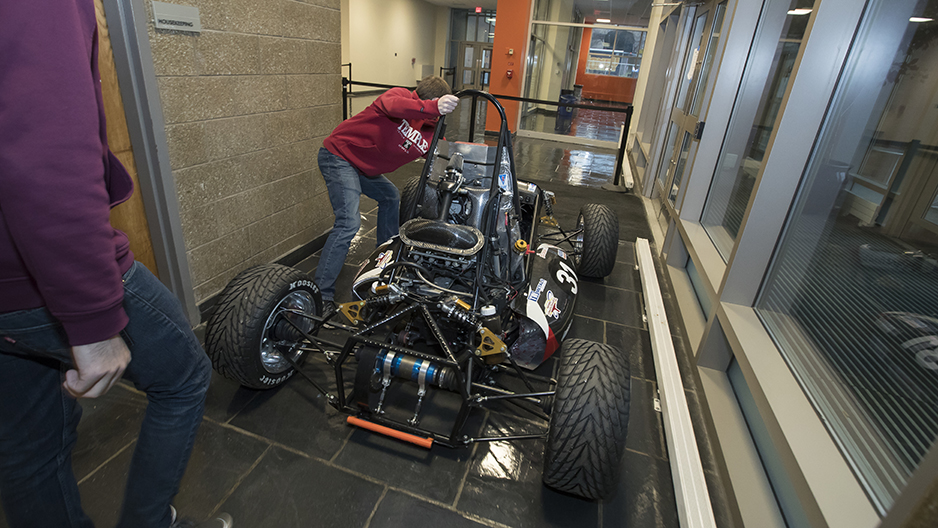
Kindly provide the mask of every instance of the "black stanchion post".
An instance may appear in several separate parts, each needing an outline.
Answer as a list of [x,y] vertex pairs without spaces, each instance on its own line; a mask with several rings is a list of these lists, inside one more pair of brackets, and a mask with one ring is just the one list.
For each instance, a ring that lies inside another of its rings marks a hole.
[[349,80],[343,76],[342,81],[342,93],[343,111],[342,113],[344,121],[348,118],[348,86]]
[[616,158],[615,167],[614,179],[612,184],[606,184],[602,186],[603,189],[618,192],[626,192],[629,190],[621,184],[622,170],[622,166],[625,159],[625,154],[628,132],[630,127],[632,112],[634,107],[630,105],[626,113],[626,118],[620,130],[620,134]]

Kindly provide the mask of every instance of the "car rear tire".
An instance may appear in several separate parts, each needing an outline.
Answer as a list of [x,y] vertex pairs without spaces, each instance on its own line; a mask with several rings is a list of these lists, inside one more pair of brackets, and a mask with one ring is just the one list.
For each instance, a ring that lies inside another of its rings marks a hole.
[[[417,192],[419,188],[420,178],[416,177],[407,181],[401,192],[400,213],[399,223],[401,225],[410,219],[407,215],[411,206],[417,200]],[[423,208],[418,216],[422,218],[438,218],[439,199],[435,189],[428,185],[425,189],[423,200]]]
[[599,204],[585,204],[580,211],[577,228],[580,232],[579,236],[574,240],[574,245],[577,250],[575,258],[578,273],[587,277],[602,278],[610,274],[615,264],[618,245],[618,237],[619,229],[618,220],[615,214],[609,207]]
[[[293,376],[295,369],[284,355],[288,354],[298,365],[303,357],[303,352],[291,350],[293,344],[302,339],[294,327],[284,320],[281,311],[285,309],[316,315],[322,314],[321,292],[308,275],[291,267],[274,264],[266,264],[244,270],[228,283],[220,295],[206,329],[206,350],[217,372],[249,388],[264,389],[276,387]],[[314,320],[293,314],[290,319],[308,333],[314,327]]]
[[629,415],[630,381],[628,357],[615,347],[585,340],[571,339],[564,343],[553,406],[550,418],[544,464],[543,481],[548,487],[589,499],[609,498],[615,491],[618,479],[620,462],[626,440]]

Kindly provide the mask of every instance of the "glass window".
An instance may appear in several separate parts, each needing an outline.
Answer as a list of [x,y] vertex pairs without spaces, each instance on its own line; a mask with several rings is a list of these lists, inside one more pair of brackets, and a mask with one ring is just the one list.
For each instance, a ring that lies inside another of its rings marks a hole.
[[720,38],[726,5],[725,1],[717,6],[706,49],[693,100],[693,108],[690,115],[699,116],[703,99],[703,93],[706,88],[710,73],[713,63],[718,42]]
[[638,77],[644,46],[646,32],[608,29],[591,29],[590,44],[585,72],[587,74],[632,78]]
[[601,24],[610,24],[628,26],[647,27],[650,19],[652,0],[607,0],[588,2],[573,2],[569,0],[536,0],[533,20],[572,23]]
[[938,435],[938,230],[935,195],[938,190],[938,21],[938,0],[872,0],[855,40],[791,212],[785,232],[755,307],[784,357],[878,510],[887,511]]
[[761,168],[768,141],[774,129],[781,105],[805,32],[814,0],[793,0],[788,4],[769,4],[762,18],[756,39],[750,55],[706,203],[702,222],[721,255],[725,260],[733,249],[754,184]]

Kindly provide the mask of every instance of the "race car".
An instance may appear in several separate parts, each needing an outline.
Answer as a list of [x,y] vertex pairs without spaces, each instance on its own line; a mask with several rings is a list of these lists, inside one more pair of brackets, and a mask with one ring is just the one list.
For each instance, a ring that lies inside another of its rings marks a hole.
[[[612,210],[602,204],[583,204],[575,227],[564,231],[551,214],[555,196],[534,183],[517,180],[506,114],[497,99],[484,91],[466,90],[455,95],[486,99],[501,117],[501,127],[494,145],[445,140],[446,117],[439,120],[421,176],[408,181],[402,190],[400,234],[378,247],[357,271],[350,294],[355,300],[338,304],[336,313],[324,314],[319,289],[307,274],[290,267],[268,263],[242,271],[222,290],[206,328],[206,348],[216,371],[248,388],[276,388],[299,373],[338,411],[348,413],[348,423],[424,447],[462,448],[478,442],[523,441],[545,445],[543,481],[547,486],[588,499],[608,498],[615,488],[628,425],[630,381],[628,356],[614,346],[581,339],[563,340],[572,323],[579,276],[604,277],[614,269],[618,244],[618,221]],[[472,415],[488,410],[517,420],[530,434],[473,436],[466,427]]]

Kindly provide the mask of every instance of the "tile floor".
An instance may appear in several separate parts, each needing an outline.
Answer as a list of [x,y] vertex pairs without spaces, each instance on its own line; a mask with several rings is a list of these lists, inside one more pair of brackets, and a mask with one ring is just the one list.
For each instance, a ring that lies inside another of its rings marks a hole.
[[[276,390],[254,392],[216,375],[209,391],[206,413],[185,478],[175,504],[187,516],[200,520],[219,510],[233,514],[238,528],[349,527],[597,527],[678,527],[678,521],[661,416],[654,408],[657,387],[648,333],[643,318],[641,283],[634,265],[633,244],[636,237],[651,238],[640,197],[597,189],[612,178],[612,164],[596,161],[608,153],[576,153],[567,146],[518,139],[515,153],[520,178],[538,182],[561,197],[555,212],[561,225],[572,225],[581,203],[594,200],[612,206],[620,220],[620,238],[616,269],[604,280],[583,280],[570,335],[615,344],[631,358],[631,417],[618,494],[605,502],[586,501],[552,491],[540,484],[543,444],[540,440],[483,443],[456,450],[439,447],[425,450],[345,425],[345,415],[335,412],[311,386],[298,376]],[[98,401],[87,401],[73,460],[86,510],[99,527],[113,526],[121,500],[123,482],[146,403],[146,397],[122,383]],[[362,206],[365,223],[352,248],[339,285],[348,285],[355,264],[374,248],[375,203],[365,200]],[[481,431],[511,431],[513,426],[495,412],[476,416],[471,425]],[[389,176],[398,184],[419,173],[421,165],[413,162]],[[317,253],[296,266],[310,273],[318,260]],[[680,327],[672,326],[675,337],[680,337]]]

